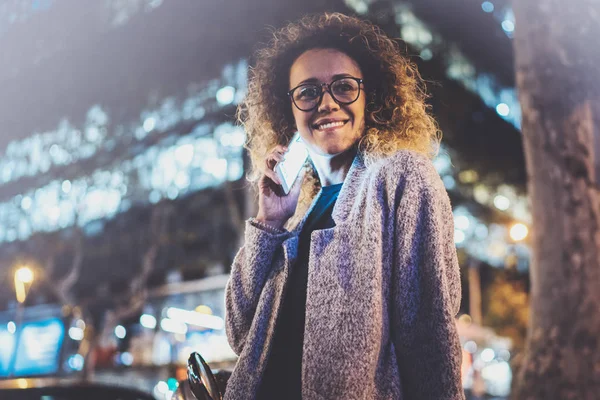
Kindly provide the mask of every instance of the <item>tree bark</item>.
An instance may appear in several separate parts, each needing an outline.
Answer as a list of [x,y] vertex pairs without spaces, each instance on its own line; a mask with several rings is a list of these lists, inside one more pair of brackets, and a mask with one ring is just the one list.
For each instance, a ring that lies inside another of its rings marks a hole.
[[473,322],[479,326],[482,326],[483,319],[482,317],[481,294],[480,264],[479,261],[471,259],[468,268],[469,305],[469,311]]
[[600,398],[600,388],[600,196],[599,190],[600,132],[600,0],[515,0],[513,4],[516,19],[515,46],[517,83],[523,114],[522,126],[528,178],[528,192],[533,215],[531,275],[531,315],[524,361],[513,386],[513,399],[521,400],[538,399],[583,400]]

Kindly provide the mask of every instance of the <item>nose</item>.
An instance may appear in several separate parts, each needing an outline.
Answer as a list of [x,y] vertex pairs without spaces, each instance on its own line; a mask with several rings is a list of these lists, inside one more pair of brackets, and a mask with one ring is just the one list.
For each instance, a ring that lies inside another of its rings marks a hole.
[[321,100],[318,107],[318,111],[328,112],[335,111],[339,109],[339,104],[334,100],[332,96],[328,90],[324,90]]

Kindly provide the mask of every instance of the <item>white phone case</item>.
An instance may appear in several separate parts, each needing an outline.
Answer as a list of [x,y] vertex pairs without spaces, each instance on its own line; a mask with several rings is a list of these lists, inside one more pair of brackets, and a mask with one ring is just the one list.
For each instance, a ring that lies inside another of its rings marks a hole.
[[292,139],[288,147],[288,151],[284,154],[285,160],[277,164],[274,170],[282,183],[281,186],[285,194],[287,195],[291,189],[305,162],[308,156],[308,152],[298,133],[296,133]]

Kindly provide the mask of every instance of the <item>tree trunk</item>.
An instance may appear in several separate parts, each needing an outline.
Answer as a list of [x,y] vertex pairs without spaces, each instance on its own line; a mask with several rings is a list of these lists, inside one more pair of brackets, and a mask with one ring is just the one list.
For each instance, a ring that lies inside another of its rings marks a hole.
[[533,217],[531,277],[531,315],[525,357],[514,386],[513,399],[521,400],[538,399],[583,400],[600,398],[600,197],[599,189],[600,135],[600,0],[515,0],[513,4],[516,20],[515,46],[517,83],[523,114],[523,128],[529,194]]
[[468,265],[468,277],[469,299],[469,310],[473,323],[479,326],[483,325],[481,297],[480,262],[476,260],[471,259]]

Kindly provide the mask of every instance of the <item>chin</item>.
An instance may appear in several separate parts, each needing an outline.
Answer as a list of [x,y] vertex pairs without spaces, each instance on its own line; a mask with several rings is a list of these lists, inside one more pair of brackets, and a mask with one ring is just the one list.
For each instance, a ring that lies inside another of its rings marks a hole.
[[329,145],[331,146],[326,146],[320,147],[320,151],[325,155],[332,156],[336,156],[341,154],[349,150],[350,150],[351,146],[350,146]]
[[356,141],[348,140],[348,138],[336,138],[331,136],[327,138],[321,138],[321,140],[313,140],[307,144],[312,150],[315,154],[325,157],[333,157],[341,154],[350,150],[358,140],[358,137]]

